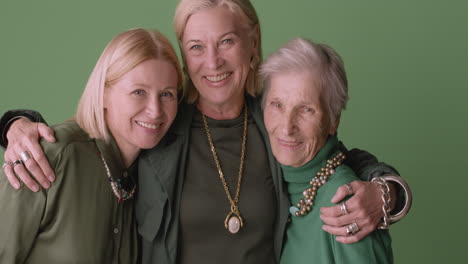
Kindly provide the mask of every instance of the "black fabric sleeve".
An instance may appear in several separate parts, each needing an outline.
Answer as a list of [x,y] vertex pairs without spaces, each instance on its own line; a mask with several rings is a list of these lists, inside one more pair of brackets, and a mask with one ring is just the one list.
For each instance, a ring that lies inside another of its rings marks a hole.
[[8,143],[7,137],[6,136],[9,128],[13,122],[15,120],[22,117],[25,117],[34,122],[38,122],[47,124],[46,122],[40,114],[41,113],[31,110],[25,110],[21,109],[19,110],[12,110],[5,112],[1,118],[0,119],[0,135],[1,133],[0,141],[0,145],[5,148],[7,147]]
[[[367,181],[371,181],[373,178],[386,175],[395,175],[400,176],[397,170],[391,166],[383,162],[379,162],[375,156],[364,150],[357,149],[347,150],[345,146],[340,142],[340,147],[343,152],[347,154],[344,163],[352,169],[361,180]],[[397,195],[397,199],[395,207],[391,214],[398,212],[404,207],[405,201],[405,193],[403,188],[399,184],[394,184],[396,191]]]

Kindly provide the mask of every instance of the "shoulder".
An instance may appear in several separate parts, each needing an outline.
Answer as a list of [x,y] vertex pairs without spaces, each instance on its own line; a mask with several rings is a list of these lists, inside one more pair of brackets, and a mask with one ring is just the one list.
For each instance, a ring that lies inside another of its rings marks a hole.
[[352,170],[351,168],[345,165],[341,165],[335,169],[335,173],[332,174],[327,182],[319,188],[318,193],[320,196],[320,200],[321,206],[331,206],[336,205],[331,203],[331,200],[334,195],[339,187],[345,184],[359,179]]
[[88,144],[93,142],[93,141],[84,130],[80,128],[76,122],[72,121],[68,121],[60,124],[54,125],[51,127],[54,131],[56,142],[52,143],[48,142],[42,138],[41,145],[48,159],[53,167],[57,160],[68,149],[78,145]]

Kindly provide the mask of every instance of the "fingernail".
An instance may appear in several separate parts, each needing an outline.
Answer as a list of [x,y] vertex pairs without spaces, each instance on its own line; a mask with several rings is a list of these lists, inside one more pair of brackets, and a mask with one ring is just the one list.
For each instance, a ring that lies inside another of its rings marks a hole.
[[13,185],[15,189],[19,190],[21,186],[20,185],[19,183],[14,183]]
[[51,186],[50,185],[48,182],[44,182],[43,185],[44,188],[47,189]]
[[53,175],[49,176],[48,179],[52,182],[54,182],[55,178]]
[[31,188],[33,188],[33,192],[38,192],[39,191],[39,187],[36,185]]

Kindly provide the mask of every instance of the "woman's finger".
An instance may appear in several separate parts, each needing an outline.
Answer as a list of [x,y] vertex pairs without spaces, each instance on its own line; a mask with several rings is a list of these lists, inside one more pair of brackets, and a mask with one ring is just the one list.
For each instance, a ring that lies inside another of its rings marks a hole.
[[21,187],[20,183],[16,177],[13,170],[12,165],[6,165],[8,166],[4,166],[3,169],[6,177],[9,182],[15,189],[19,189]]
[[360,184],[356,181],[354,181],[341,186],[337,189],[337,191],[331,200],[332,203],[337,203],[341,201],[348,196],[354,194],[354,189]]
[[35,192],[39,191],[39,187],[37,183],[30,177],[29,173],[28,173],[22,163],[17,165],[14,165],[13,169],[15,173],[18,177],[31,191]]
[[39,136],[52,143],[55,142],[54,132],[53,129],[52,129],[46,125],[42,123],[38,123],[38,130]]
[[40,182],[43,187],[48,188],[41,183],[47,183],[50,187],[50,182],[53,182],[55,180],[55,176],[54,172],[49,163],[41,146],[38,142],[30,142],[28,145],[28,149],[30,149],[34,160],[30,164],[26,164],[28,169],[36,179]]

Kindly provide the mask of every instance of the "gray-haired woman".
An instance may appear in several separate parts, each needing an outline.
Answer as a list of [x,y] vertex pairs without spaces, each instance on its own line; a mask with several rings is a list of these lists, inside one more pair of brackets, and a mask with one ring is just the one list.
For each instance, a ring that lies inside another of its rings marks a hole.
[[[289,198],[292,205],[290,209],[292,220],[287,229],[287,238],[280,263],[392,263],[391,241],[387,230],[377,230],[357,243],[346,245],[337,242],[334,236],[322,230],[323,223],[320,217],[320,207],[331,206],[331,200],[337,188],[358,179],[354,172],[342,162],[347,158],[340,149],[337,134],[341,113],[348,99],[347,79],[343,63],[339,55],[329,46],[298,38],[292,40],[269,57],[262,66],[260,71],[266,83],[266,88],[263,102],[265,123],[274,155],[281,164],[284,178],[288,185]],[[350,234],[359,231],[359,224],[354,222],[341,230]],[[345,206],[342,214],[348,213]]]

